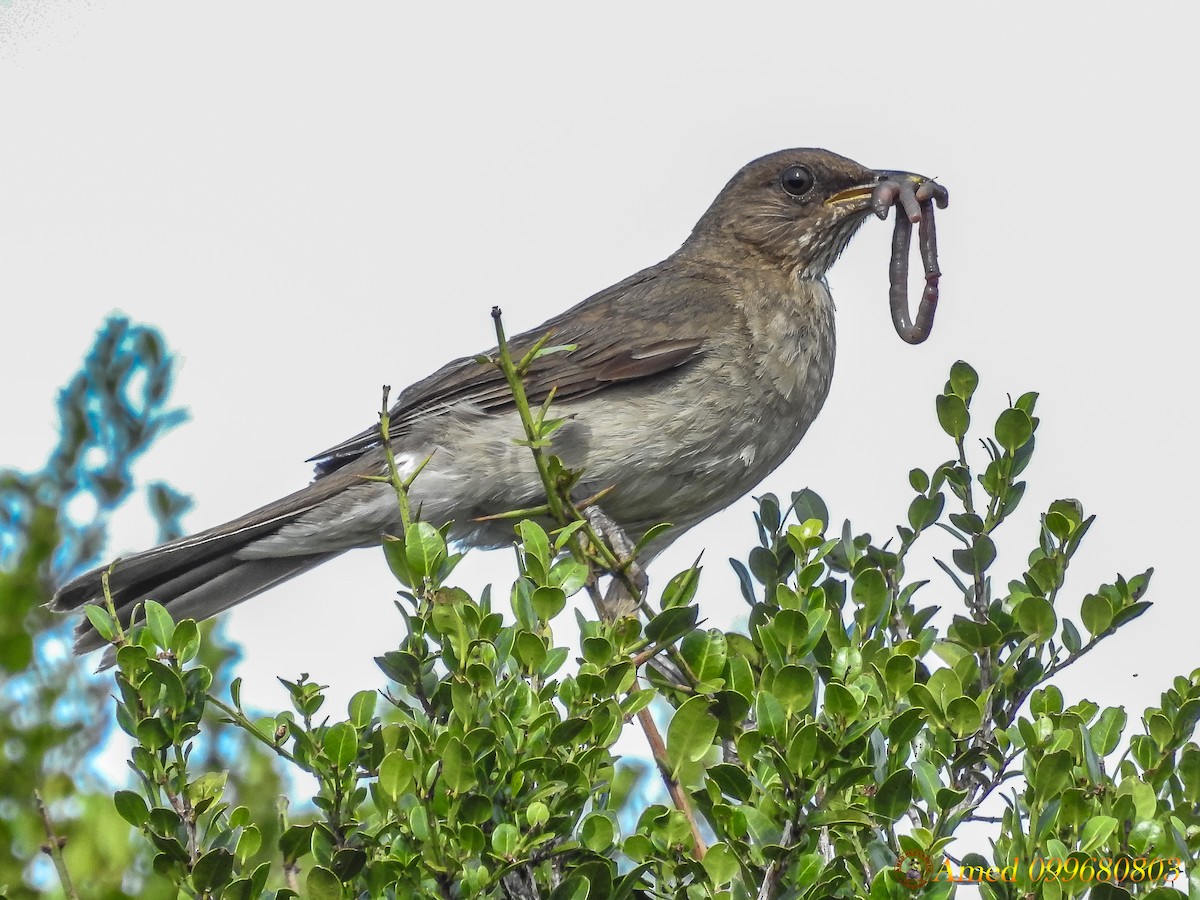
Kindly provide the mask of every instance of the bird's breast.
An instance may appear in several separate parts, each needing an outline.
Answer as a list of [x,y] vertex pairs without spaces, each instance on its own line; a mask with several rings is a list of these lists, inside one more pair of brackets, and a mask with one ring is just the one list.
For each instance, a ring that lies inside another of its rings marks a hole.
[[697,362],[651,385],[633,385],[577,405],[577,417],[562,430],[560,447],[588,469],[586,480],[597,486],[619,485],[607,502],[616,520],[639,527],[662,520],[685,526],[708,516],[747,493],[791,454],[825,402],[832,376],[835,345],[832,301],[823,283],[811,283],[797,295],[756,295],[741,305],[736,323],[707,346]]

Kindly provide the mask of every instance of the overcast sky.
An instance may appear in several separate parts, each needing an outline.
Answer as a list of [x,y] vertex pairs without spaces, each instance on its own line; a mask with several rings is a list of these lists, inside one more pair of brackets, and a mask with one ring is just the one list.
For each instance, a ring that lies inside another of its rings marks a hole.
[[[1157,565],[1150,612],[1060,680],[1068,698],[1127,704],[1134,722],[1175,676],[1200,663],[1194,565],[1197,275],[1194,19],[1171,21],[1152,6],[931,4],[920,14],[889,4],[311,4],[77,4],[0,0],[0,423],[0,464],[39,467],[55,441],[54,398],[109,313],[159,326],[180,360],[175,397],[192,415],[139,466],[140,480],[165,479],[196,498],[188,527],[208,527],[307,483],[305,458],[373,422],[383,382],[402,387],[453,357],[489,347],[495,303],[515,333],[672,252],[729,177],[750,158],[790,146],[824,146],[873,167],[909,169],[938,177],[953,197],[939,221],[943,300],[933,338],[915,349],[896,337],[886,309],[889,225],[870,221],[830,275],[838,312],[838,367],[826,407],[797,452],[760,487],[783,494],[807,484],[825,495],[833,513],[880,537],[906,515],[909,467],[933,467],[951,453],[932,406],[952,361],[966,357],[982,374],[976,418],[992,420],[1009,392],[1040,391],[1042,424],[1024,506],[1002,540],[997,586],[1019,573],[1047,503],[1074,496],[1099,517],[1072,569],[1064,601],[1069,611],[1099,582]],[[353,690],[381,682],[371,659],[402,639],[391,578],[377,552],[353,552],[236,610],[229,629],[247,652],[245,698],[263,706],[287,705],[273,676],[310,671],[342,704]],[[658,586],[708,546],[703,613],[718,626],[745,612],[724,558],[753,544],[752,503],[746,498],[683,537],[650,571]],[[510,583],[511,553],[474,554],[459,572],[464,587]],[[118,518],[112,551],[141,550],[154,536],[142,504]],[[942,576],[922,596],[952,609],[957,593]]]

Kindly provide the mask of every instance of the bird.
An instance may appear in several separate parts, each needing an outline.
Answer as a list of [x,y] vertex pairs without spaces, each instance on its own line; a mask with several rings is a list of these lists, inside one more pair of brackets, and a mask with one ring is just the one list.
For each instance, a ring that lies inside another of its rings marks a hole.
[[[928,180],[916,174],[872,169],[822,148],[777,151],[746,164],[720,191],[678,251],[508,341],[516,359],[544,336],[575,349],[540,356],[527,373],[529,403],[540,404],[554,391],[550,415],[565,420],[553,436],[551,452],[584,473],[574,489],[584,498],[611,486],[601,503],[604,514],[635,542],[659,522],[675,526],[652,537],[641,558],[647,562],[686,530],[744,496],[793,452],[821,409],[830,390],[835,356],[834,304],[825,275],[872,211],[872,195],[884,179]],[[110,571],[110,593],[117,614],[127,621],[137,604],[152,598],[178,619],[205,620],[354,548],[378,546],[384,533],[399,534],[402,524],[392,485],[364,478],[385,474],[386,456],[378,423],[311,458],[316,474],[307,486],[223,524],[120,559]],[[529,450],[515,441],[523,432],[503,373],[472,355],[456,359],[399,393],[389,411],[391,448],[402,476],[425,464],[411,486],[412,507],[434,524],[452,522],[450,538],[466,547],[492,548],[512,543],[512,521],[486,518],[544,502],[544,491]],[[49,605],[62,612],[103,600],[101,567],[72,579],[57,591]],[[98,649],[106,643],[84,617],[77,630],[76,653]]]

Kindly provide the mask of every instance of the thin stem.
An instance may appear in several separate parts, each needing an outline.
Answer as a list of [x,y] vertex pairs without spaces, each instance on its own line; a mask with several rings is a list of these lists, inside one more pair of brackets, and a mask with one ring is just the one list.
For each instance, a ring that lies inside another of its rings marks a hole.
[[540,346],[536,344],[517,366],[512,362],[501,318],[500,307],[494,307],[492,311],[498,343],[498,353],[495,362],[504,376],[513,398],[541,481],[547,488],[547,501],[551,514],[561,524],[566,524],[571,520],[558,492],[554,485],[547,458],[542,446],[542,438],[534,424],[534,419],[522,379],[523,369],[527,369]]
[[388,473],[388,478],[395,490],[401,515],[403,529],[406,534],[412,521],[407,488],[409,483],[402,478],[399,472],[391,444],[389,403],[390,385],[384,385],[382,391],[382,402],[380,416],[380,432]]
[[[47,838],[47,843],[42,846],[42,850],[50,856],[52,860],[65,895],[70,900],[79,900],[79,896],[74,887],[62,851],[65,844],[65,838],[57,837],[47,808],[39,791],[35,790],[34,796],[43,824],[43,828]],[[104,583],[107,596],[107,579],[105,575]]]
[[[701,861],[707,851],[707,846],[700,830],[692,804],[681,784],[671,775],[665,742],[647,707],[637,713],[638,722],[644,733],[658,769],[674,805],[685,817],[692,832],[695,845],[694,857]],[[586,588],[599,614],[603,608],[603,600],[594,581],[590,581]],[[635,693],[638,689],[636,683],[630,693]]]
[[187,777],[186,762],[183,755],[182,746],[175,742],[174,747],[176,777],[179,783],[173,788],[164,783],[164,788],[173,807],[182,820],[187,838],[190,866],[194,867],[200,856],[199,842],[195,812],[187,795]]
[[[597,563],[622,582],[639,605],[646,609],[641,592],[629,574],[630,560],[620,560],[589,520],[564,492],[551,471],[550,460],[544,450],[547,442],[540,428],[549,409],[549,399],[541,406],[537,418],[532,411],[522,379],[548,339],[548,335],[534,344],[518,363],[513,364],[498,306],[492,309],[498,348],[497,357],[493,362],[503,374],[510,390],[541,481],[546,492],[548,513],[563,527],[581,521],[578,531],[583,540],[572,542],[589,566]],[[696,860],[702,859],[707,849],[692,805],[683,787],[671,774],[664,740],[648,709],[642,709],[637,716],[672,801],[688,822],[694,839]],[[586,588],[602,618],[605,607],[594,578],[590,577]]]
[[292,754],[261,733],[240,711],[226,704],[211,694],[206,694],[206,701],[215,706],[227,715],[233,723],[272,750],[279,756],[300,767],[304,768]]
[[659,730],[648,708],[644,708],[637,713],[638,720],[644,732],[665,784],[675,806],[682,812],[690,827],[695,845],[694,855],[697,860],[702,860],[707,851],[707,846],[699,827],[692,804],[681,784],[670,772],[665,743]]

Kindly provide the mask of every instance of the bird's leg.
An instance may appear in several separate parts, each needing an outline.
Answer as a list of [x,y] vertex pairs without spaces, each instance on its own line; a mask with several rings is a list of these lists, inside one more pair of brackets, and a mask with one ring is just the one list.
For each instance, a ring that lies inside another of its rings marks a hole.
[[[604,597],[602,613],[608,618],[613,619],[634,614],[640,605],[640,599],[645,596],[649,581],[645,571],[632,557],[636,545],[618,524],[613,520],[597,505],[591,505],[583,511],[586,519],[598,536],[607,543],[624,568],[625,579],[615,571]],[[625,580],[636,590],[638,596],[634,597]]]
[[[872,209],[879,218],[885,218],[892,205],[899,207],[896,218],[889,269],[889,298],[894,327],[903,340],[914,344],[923,342],[931,332],[938,299],[938,282],[940,275],[937,258],[934,204],[943,209],[948,203],[948,193],[945,188],[933,181],[894,180],[884,179],[875,188],[872,198]],[[915,322],[911,320],[908,305],[908,262],[911,240],[911,231],[913,223],[919,223],[919,245],[926,281]]]

